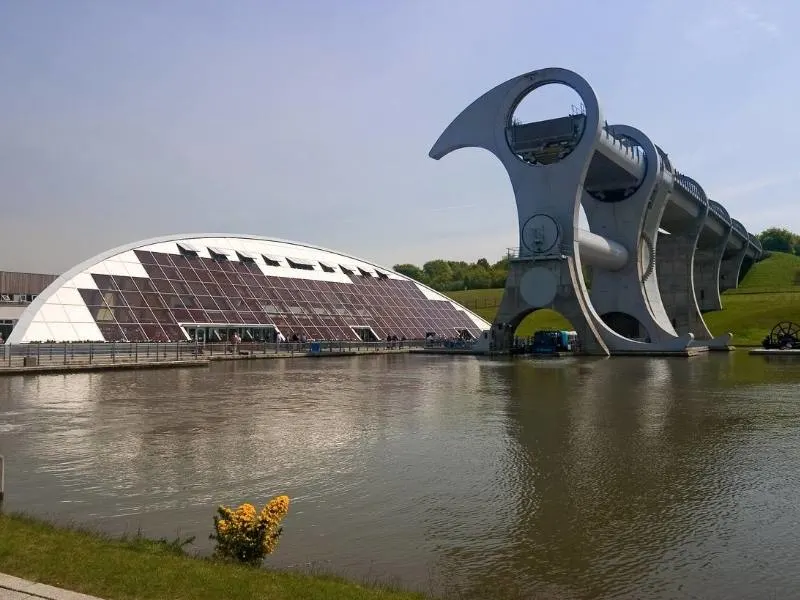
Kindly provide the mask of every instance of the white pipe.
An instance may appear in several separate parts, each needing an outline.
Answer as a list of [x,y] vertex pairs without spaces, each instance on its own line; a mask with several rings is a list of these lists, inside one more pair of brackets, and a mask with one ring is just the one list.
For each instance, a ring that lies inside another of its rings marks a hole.
[[627,249],[618,243],[586,230],[579,228],[577,234],[581,259],[590,265],[598,267],[606,270],[615,271],[621,269],[628,263],[629,255]]

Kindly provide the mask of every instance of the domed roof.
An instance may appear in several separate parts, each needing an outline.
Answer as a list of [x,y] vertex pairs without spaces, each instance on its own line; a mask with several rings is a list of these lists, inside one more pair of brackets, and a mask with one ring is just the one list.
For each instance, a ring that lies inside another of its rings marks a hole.
[[379,340],[391,335],[422,338],[428,331],[449,337],[464,329],[476,336],[491,327],[487,321],[434,290],[399,273],[366,260],[324,248],[286,240],[250,235],[216,234],[176,234],[136,242],[108,250],[68,270],[43,291],[25,311],[9,337],[8,343],[56,341],[172,341],[190,339],[190,331],[199,328],[240,328],[251,333],[271,328],[285,335],[297,330],[314,339],[358,339],[360,329],[369,329]]

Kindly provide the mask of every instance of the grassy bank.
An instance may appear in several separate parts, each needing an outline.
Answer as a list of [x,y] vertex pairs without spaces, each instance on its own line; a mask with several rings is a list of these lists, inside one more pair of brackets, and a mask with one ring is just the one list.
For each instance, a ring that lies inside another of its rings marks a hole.
[[423,600],[420,595],[360,585],[329,576],[315,576],[244,567],[186,556],[177,543],[158,542],[141,538],[114,539],[86,531],[60,528],[25,516],[0,514],[0,572],[112,600],[134,599],[213,600],[225,599],[317,600]]
[[[737,289],[725,292],[722,296],[723,310],[703,315],[709,328],[714,335],[730,332],[734,334],[734,343],[743,346],[757,346],[778,321],[792,321],[800,323],[800,257],[774,252],[770,257],[758,263],[751,268]],[[449,296],[473,310],[491,323],[495,315],[502,295],[502,289],[485,289],[450,292]],[[558,313],[550,310],[540,310],[524,319],[516,333],[521,336],[528,336],[538,329],[557,328],[571,328],[570,323]]]

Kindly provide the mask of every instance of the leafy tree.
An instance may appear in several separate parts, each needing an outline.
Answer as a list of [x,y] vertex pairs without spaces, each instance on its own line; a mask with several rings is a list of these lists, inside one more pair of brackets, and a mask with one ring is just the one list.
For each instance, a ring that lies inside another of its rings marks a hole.
[[490,267],[484,266],[479,262],[470,267],[467,272],[464,279],[464,285],[465,289],[486,289],[491,287],[493,283],[493,274]]
[[424,272],[418,267],[412,264],[401,264],[397,265],[394,265],[393,270],[399,273],[422,283],[427,283],[427,278]]
[[491,266],[492,280],[491,288],[500,288],[504,287],[508,275],[509,265],[509,258],[506,256]]
[[431,286],[439,290],[447,291],[452,288],[452,284],[455,282],[453,271],[448,261],[440,259],[425,262],[422,269]]
[[794,252],[797,245],[800,244],[800,238],[795,234],[784,228],[773,227],[761,232],[758,236],[764,250],[790,253]]

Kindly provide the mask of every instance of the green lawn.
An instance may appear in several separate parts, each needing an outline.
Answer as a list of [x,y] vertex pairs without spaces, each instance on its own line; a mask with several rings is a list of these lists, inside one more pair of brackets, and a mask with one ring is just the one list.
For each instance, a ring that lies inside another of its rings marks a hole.
[[793,321],[800,324],[800,288],[795,292],[761,293],[742,294],[726,293],[722,295],[723,310],[705,314],[704,318],[711,332],[716,335],[730,332],[734,334],[733,341],[734,345],[760,345],[762,340],[779,321]]
[[26,517],[0,514],[0,572],[108,599],[175,600],[263,599],[276,600],[423,600],[421,595],[364,586],[328,576],[314,576],[245,567],[185,556],[177,546],[144,539],[116,540],[87,532],[60,528]]
[[[722,296],[723,310],[705,314],[704,318],[711,332],[716,335],[730,332],[734,334],[733,343],[741,346],[758,345],[778,321],[792,321],[800,323],[800,257],[781,253],[773,253],[770,257],[754,265],[749,271],[737,289],[725,292]],[[483,289],[448,292],[449,296],[477,313],[490,322],[494,319],[502,294],[502,289]],[[539,329],[555,328],[560,329],[572,329],[570,323],[558,313],[544,308],[526,317],[517,330],[517,335],[524,337]]]
[[758,292],[800,291],[800,256],[775,252],[766,259],[754,265],[748,272],[736,290],[730,290],[727,294],[744,294]]

